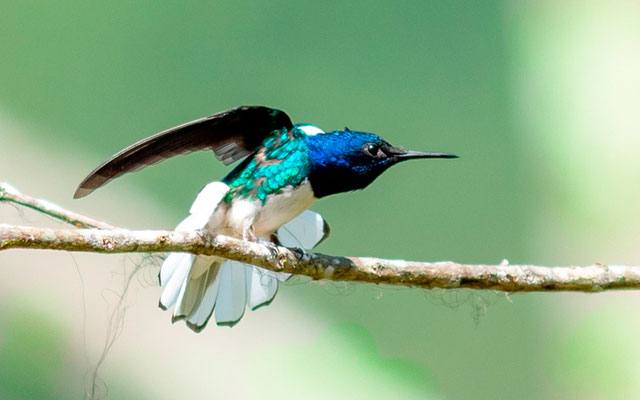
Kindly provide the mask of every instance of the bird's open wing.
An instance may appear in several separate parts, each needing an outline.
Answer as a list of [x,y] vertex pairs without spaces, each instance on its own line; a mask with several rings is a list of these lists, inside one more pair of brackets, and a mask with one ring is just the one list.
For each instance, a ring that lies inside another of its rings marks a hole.
[[132,172],[157,163],[176,155],[189,153],[200,150],[212,150],[220,161],[229,164],[248,155],[256,149],[267,135],[275,130],[286,128],[291,129],[293,125],[289,117],[282,111],[260,106],[241,106],[177,126],[144,139],[118,152],[88,175],[82,182],[74,194],[74,199],[86,196],[99,187],[128,172]]

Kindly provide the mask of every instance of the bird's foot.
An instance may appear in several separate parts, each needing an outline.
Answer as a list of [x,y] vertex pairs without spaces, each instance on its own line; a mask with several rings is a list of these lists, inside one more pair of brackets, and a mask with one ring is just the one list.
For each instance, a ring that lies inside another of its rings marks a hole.
[[296,248],[290,248],[290,249],[294,254],[296,258],[296,259],[300,260],[301,259],[306,255],[306,251],[302,248],[294,247]]
[[278,245],[272,242],[266,241],[262,243],[268,248],[272,258],[278,258],[280,254],[278,249]]

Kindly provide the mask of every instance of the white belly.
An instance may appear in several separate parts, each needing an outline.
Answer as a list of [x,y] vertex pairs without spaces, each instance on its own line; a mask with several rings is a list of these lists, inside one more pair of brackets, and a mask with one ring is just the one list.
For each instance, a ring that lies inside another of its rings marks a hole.
[[305,210],[309,208],[316,199],[314,195],[309,182],[305,181],[302,185],[297,186],[295,189],[291,187],[283,189],[282,193],[268,197],[267,201],[260,211],[258,216],[253,223],[253,229],[256,236],[267,238],[279,228],[296,217]]
[[217,222],[208,226],[210,230],[223,234],[248,239],[247,234],[250,229],[255,236],[268,239],[277,229],[297,216],[303,211],[310,207],[316,199],[314,195],[309,182],[305,181],[301,186],[284,188],[280,194],[270,195],[264,205],[258,200],[238,199],[232,200],[231,204],[225,207],[218,207],[211,221]]

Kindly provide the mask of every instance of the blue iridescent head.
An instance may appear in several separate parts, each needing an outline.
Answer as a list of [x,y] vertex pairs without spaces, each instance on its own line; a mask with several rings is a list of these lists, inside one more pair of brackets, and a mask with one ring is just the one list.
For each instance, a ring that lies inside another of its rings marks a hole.
[[398,147],[393,146],[375,134],[363,132],[357,132],[346,129],[342,131],[336,131],[306,137],[309,152],[310,170],[309,178],[314,194],[318,198],[337,193],[365,188],[388,168],[402,161],[421,158],[456,158],[457,156],[447,153],[411,151]]

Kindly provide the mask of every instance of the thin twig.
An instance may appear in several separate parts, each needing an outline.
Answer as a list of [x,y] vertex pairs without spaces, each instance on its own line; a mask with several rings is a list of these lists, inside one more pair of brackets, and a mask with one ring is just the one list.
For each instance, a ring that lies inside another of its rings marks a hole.
[[30,208],[43,213],[49,216],[79,228],[93,228],[113,230],[119,228],[102,221],[77,213],[63,209],[63,208],[46,200],[38,199],[22,193],[6,182],[0,184],[0,202],[4,201],[13,203]]
[[204,232],[103,230],[91,229],[59,229],[37,228],[0,224],[0,249],[22,248],[106,253],[182,251],[205,255],[214,255],[260,266],[270,270],[308,276],[313,279],[321,279],[449,289],[458,288],[491,289],[511,292],[552,291],[570,291],[593,292],[615,289],[640,289],[640,266],[609,266],[597,264],[585,267],[547,267],[528,265],[467,265],[450,262],[416,262],[370,258],[338,257],[315,253],[304,253],[284,247],[271,247],[220,235],[211,235]]

